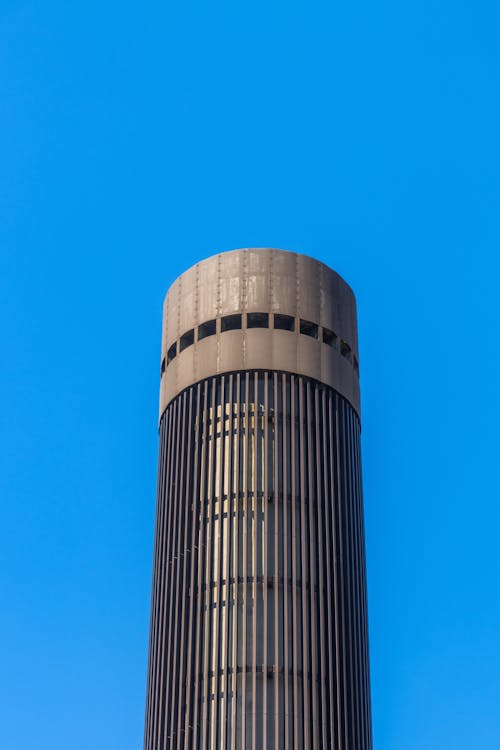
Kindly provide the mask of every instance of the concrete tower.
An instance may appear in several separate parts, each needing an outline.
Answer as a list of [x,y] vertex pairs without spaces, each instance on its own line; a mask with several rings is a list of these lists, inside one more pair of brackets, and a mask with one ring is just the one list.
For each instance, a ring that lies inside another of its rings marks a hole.
[[274,249],[242,249],[216,255],[195,265],[176,280],[164,300],[160,400],[160,449],[144,750],[175,748],[307,749],[370,750],[371,730],[362,491],[361,486],[358,346],[355,300],[350,287],[333,271],[310,257]]

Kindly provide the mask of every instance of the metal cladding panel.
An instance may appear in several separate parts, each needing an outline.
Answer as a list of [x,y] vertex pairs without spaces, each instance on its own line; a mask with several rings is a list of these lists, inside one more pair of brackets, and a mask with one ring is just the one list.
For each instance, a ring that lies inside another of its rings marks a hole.
[[[354,296],[349,286],[331,269],[310,257],[277,249],[256,249],[252,248],[221,253],[199,263],[180,276],[169,289],[164,306],[162,345],[162,374],[160,390],[160,417],[172,399],[199,379],[229,371],[267,367],[301,374],[331,386],[345,397],[359,414],[359,394],[356,308]],[[229,315],[241,315],[239,330],[225,329],[223,320]],[[268,315],[267,327],[253,328],[251,318],[254,313]],[[277,321],[279,316],[287,316],[294,319],[293,333]],[[199,332],[213,320],[217,325],[208,338]],[[354,377],[346,376],[346,364],[337,354],[342,350]],[[186,346],[184,337],[192,331],[192,341]],[[208,340],[213,350],[208,355]]]
[[175,748],[253,748],[371,750],[371,732],[364,539],[360,457],[360,423],[355,409],[329,386],[303,376],[269,370],[243,371],[215,375],[189,386],[169,402],[160,420],[160,447],[144,750]]
[[216,317],[219,310],[219,301],[214,291],[217,287],[219,275],[219,266],[218,257],[215,256],[204,261],[200,282],[200,264],[198,264],[198,322],[202,322]]
[[272,255],[272,293],[271,304],[274,311],[280,313],[288,313],[297,314],[297,257],[294,253],[274,251]]
[[298,282],[297,286],[298,312],[301,318],[318,323],[320,322],[321,284],[322,268],[321,264],[311,258],[301,255],[297,255],[297,274]]

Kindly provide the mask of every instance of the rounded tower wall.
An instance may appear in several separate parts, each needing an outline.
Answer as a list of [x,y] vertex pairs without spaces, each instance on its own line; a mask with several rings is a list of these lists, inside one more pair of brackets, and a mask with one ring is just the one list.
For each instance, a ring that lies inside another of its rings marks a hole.
[[353,292],[340,276],[321,262],[301,254],[269,248],[249,248],[220,253],[200,262],[179,276],[169,289],[164,303],[162,337],[160,403],[160,417],[171,400],[188,386],[214,375],[244,370],[269,369],[303,375],[330,386],[349,401],[359,415],[360,409],[356,304]]

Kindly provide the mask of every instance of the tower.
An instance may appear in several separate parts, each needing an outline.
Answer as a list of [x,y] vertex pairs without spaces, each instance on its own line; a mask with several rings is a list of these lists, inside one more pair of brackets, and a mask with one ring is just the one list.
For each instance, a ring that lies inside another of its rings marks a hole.
[[216,255],[193,266],[176,280],[166,295],[163,320],[160,399],[160,446],[144,750],[171,748],[254,748],[371,750],[371,730],[364,539],[360,457],[359,373],[355,299],[350,288],[334,271],[310,257],[275,249],[242,249]]

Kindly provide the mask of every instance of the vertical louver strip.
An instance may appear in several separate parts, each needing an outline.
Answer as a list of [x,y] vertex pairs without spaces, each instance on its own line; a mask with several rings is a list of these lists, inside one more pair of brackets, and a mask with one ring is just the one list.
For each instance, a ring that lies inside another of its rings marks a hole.
[[243,748],[334,748],[338,750],[371,750],[371,737],[366,590],[359,419],[350,404],[330,388],[303,377],[266,370],[225,374],[191,386],[169,404],[160,423],[159,470],[144,750]]

